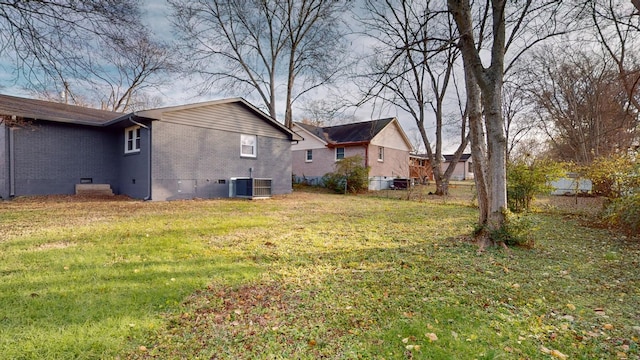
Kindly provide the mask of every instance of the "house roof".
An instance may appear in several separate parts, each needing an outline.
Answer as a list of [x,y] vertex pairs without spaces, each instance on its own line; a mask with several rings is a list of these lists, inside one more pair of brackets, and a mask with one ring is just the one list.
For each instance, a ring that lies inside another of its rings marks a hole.
[[[471,154],[462,154],[460,158],[459,162],[465,162],[471,158]],[[445,159],[446,162],[450,162],[454,159],[455,155],[451,154],[452,155],[443,155]]]
[[[275,127],[291,136],[293,140],[303,140],[299,136],[282,124],[243,98],[232,98],[209,101],[182,105],[165,107],[135,112],[132,115],[139,117],[147,118],[155,120],[161,120],[164,113],[172,112],[207,106],[234,103],[238,103],[244,106],[257,115]],[[125,115],[115,121],[124,120],[129,117],[129,115]]]
[[0,115],[13,116],[36,120],[44,120],[85,125],[101,126],[122,115],[122,113],[95,109],[72,105],[47,101],[24,98],[0,94]]
[[[414,158],[430,160],[429,155],[426,153],[413,153],[413,152],[409,154],[410,158]],[[441,156],[441,161],[446,161],[446,160],[445,156]]]
[[301,140],[302,138],[242,98],[234,98],[152,109],[129,113],[114,112],[47,101],[24,98],[0,94],[0,115],[14,116],[35,120],[42,120],[82,125],[99,126],[106,126],[118,123],[136,117],[140,117],[155,120],[161,120],[163,113],[219,104],[234,103],[239,103],[246,107],[273,126],[286,133],[294,140]]
[[317,127],[312,125],[301,123],[295,123],[300,127],[327,143],[334,145],[353,143],[365,143],[370,141],[396,118],[381,119],[347,124],[334,126],[322,127]]

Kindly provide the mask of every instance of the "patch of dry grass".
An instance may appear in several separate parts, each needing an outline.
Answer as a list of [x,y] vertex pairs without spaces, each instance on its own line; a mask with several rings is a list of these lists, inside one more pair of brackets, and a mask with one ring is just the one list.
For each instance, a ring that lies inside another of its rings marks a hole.
[[[209,358],[233,359],[277,358],[468,359],[511,358],[545,359],[560,354],[573,358],[638,358],[640,279],[637,269],[640,259],[640,244],[600,229],[586,228],[564,215],[576,211],[567,204],[541,205],[536,217],[534,249],[490,250],[479,256],[473,243],[458,240],[471,232],[476,215],[469,188],[458,187],[459,194],[444,199],[426,195],[411,202],[379,194],[355,196],[300,192],[263,201],[221,200],[154,202],[62,198],[32,199],[0,203],[0,303],[0,357],[33,359],[60,358]],[[549,198],[547,204],[567,198]]]

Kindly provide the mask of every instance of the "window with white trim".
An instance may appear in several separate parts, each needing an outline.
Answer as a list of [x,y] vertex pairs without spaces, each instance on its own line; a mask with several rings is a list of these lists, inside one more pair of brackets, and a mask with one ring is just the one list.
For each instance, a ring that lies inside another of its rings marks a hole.
[[307,150],[306,151],[306,155],[305,162],[312,162],[313,160],[313,153],[311,149]]
[[339,147],[335,149],[335,157],[336,161],[339,160],[341,160],[345,158],[345,148],[343,147]]
[[384,147],[380,146],[379,148],[378,146],[378,161],[383,162],[384,160]]
[[125,128],[125,134],[124,153],[134,153],[140,151],[140,146],[141,130],[140,126],[134,126]]
[[241,157],[257,157],[257,135],[249,135],[241,134]]

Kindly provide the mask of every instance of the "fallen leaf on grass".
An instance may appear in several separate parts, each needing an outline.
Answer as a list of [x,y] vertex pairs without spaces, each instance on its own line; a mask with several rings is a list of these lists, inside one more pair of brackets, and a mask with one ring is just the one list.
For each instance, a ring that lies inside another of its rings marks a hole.
[[613,330],[614,328],[615,327],[611,324],[608,323],[604,325],[603,328],[607,330]]
[[425,335],[431,342],[439,340],[438,339],[438,338],[436,334],[434,333],[426,333]]
[[557,350],[553,349],[549,349],[543,346],[541,346],[540,349],[540,351],[551,356],[559,359],[564,360],[568,358],[568,356],[564,354]]
[[561,359],[567,359],[568,357],[568,356],[564,354],[557,350],[552,350],[551,353],[552,356]]
[[572,311],[576,310],[576,306],[570,303],[566,305],[568,309]]

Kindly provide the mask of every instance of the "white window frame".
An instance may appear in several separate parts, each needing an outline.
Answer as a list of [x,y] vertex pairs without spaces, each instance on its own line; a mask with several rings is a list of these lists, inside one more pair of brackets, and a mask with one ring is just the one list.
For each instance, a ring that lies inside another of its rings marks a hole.
[[305,162],[312,162],[313,160],[313,150],[311,149],[307,149],[305,153]]
[[[257,135],[241,134],[240,149],[240,153],[241,157],[257,158]],[[245,152],[246,147],[251,147],[252,150],[251,153]]]
[[[335,150],[335,160],[338,161],[344,159],[346,156],[346,148],[342,147],[336,147]],[[341,149],[342,149],[342,158],[338,158],[338,150]]]
[[378,148],[378,159],[376,159],[380,162],[384,162],[384,147],[380,146]]
[[[141,127],[136,125],[137,126],[133,126],[125,128],[124,145],[124,154],[136,153],[140,152],[141,134]],[[128,147],[131,143],[131,148]]]

